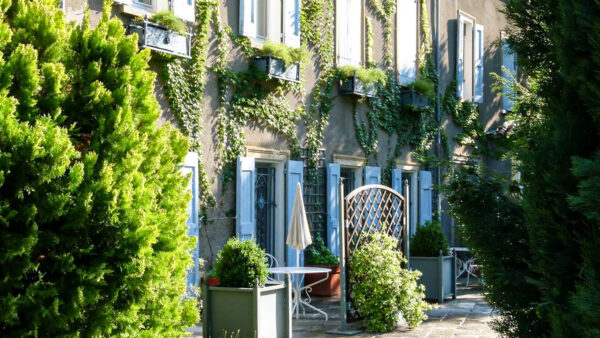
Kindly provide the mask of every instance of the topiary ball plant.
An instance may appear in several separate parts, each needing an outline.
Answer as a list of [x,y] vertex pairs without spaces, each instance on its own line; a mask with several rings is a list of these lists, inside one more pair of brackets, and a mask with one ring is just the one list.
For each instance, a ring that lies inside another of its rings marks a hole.
[[424,286],[416,284],[421,272],[401,268],[406,261],[401,252],[397,250],[398,244],[398,239],[382,233],[370,235],[367,242],[356,250],[350,262],[350,282],[353,301],[360,315],[364,317],[364,322],[367,330],[375,332],[385,332],[393,330],[398,321],[398,316],[400,312],[410,327],[414,327],[427,318],[425,311],[432,307],[424,299]]
[[264,254],[264,250],[260,248],[256,242],[249,240],[241,241],[236,238],[231,238],[225,245],[223,249],[219,251],[215,268],[217,277],[221,286],[230,287],[245,287],[249,288],[254,287],[256,283],[257,278],[260,286],[264,286],[266,282],[268,273],[267,266]]
[[410,246],[410,250],[411,256],[432,257],[438,256],[441,249],[443,254],[448,251],[448,244],[446,236],[444,235],[439,221],[428,222],[422,226],[418,227],[416,233],[411,237]]

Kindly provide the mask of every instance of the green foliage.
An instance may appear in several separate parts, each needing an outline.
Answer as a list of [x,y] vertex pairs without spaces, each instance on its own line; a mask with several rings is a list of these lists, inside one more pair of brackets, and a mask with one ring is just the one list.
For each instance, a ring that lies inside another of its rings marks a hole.
[[430,98],[434,97],[435,93],[435,84],[432,82],[428,80],[424,79],[420,79],[413,82],[409,85],[410,88],[414,90],[418,93],[422,95],[426,96]]
[[539,277],[530,268],[528,262],[531,256],[529,240],[524,211],[517,196],[507,194],[508,189],[506,180],[489,175],[480,175],[474,167],[463,167],[446,188],[452,216],[458,221],[461,239],[485,270],[483,277],[485,281],[486,299],[490,305],[497,309],[500,315],[494,324],[495,329],[503,335],[523,337],[532,336],[544,336],[549,334],[548,329],[536,314],[536,309],[532,304],[541,296],[536,287],[527,281]]
[[256,280],[258,280],[259,286],[264,286],[266,282],[268,273],[264,254],[264,250],[260,248],[254,240],[249,240],[241,241],[235,238],[231,238],[219,252],[215,267],[216,275],[221,285],[227,287],[241,287],[250,288],[256,286]]
[[293,48],[281,43],[278,43],[270,41],[266,41],[263,46],[262,51],[264,54],[268,54],[282,59],[285,64],[288,65],[296,63],[305,64],[308,60],[309,54],[306,48],[303,46],[297,48]]
[[190,195],[184,192],[188,179],[181,175],[179,166],[187,151],[187,144],[178,131],[168,125],[158,126],[159,106],[154,95],[154,75],[148,69],[149,51],[138,51],[136,37],[126,35],[121,21],[107,18],[111,2],[104,3],[105,12],[95,28],[91,30],[89,15],[84,16],[83,25],[66,25],[64,14],[52,0],[0,2],[0,130],[0,266],[0,281],[0,336],[179,336],[198,319],[197,300],[183,296],[186,290],[186,271],[191,264],[190,253],[195,244],[187,235],[186,210]]
[[325,265],[330,266],[339,264],[339,258],[334,255],[331,251],[325,244],[321,237],[317,237],[310,246],[307,247],[305,251],[306,259],[306,264],[317,265]]
[[363,83],[367,85],[379,83],[379,84],[383,84],[387,81],[387,76],[381,69],[377,68],[366,68],[348,65],[337,67],[338,76],[343,80],[355,76]]
[[350,281],[352,288],[353,299],[360,315],[365,317],[364,322],[368,331],[385,332],[393,330],[398,320],[398,314],[400,311],[410,327],[414,327],[427,318],[425,311],[432,307],[424,301],[424,286],[416,284],[421,272],[401,268],[407,261],[398,249],[398,240],[385,234],[372,234],[368,241],[356,250],[350,264]]
[[168,10],[163,10],[152,15],[148,20],[161,25],[167,27],[180,34],[185,34],[187,28],[184,22],[175,16],[172,11]]
[[454,138],[458,144],[463,145],[474,147],[474,153],[477,154],[484,152],[488,145],[485,133],[485,128],[479,121],[479,106],[469,101],[463,101],[456,97],[456,82],[454,79],[452,84],[447,87],[446,92],[441,101],[441,111],[446,115],[450,116],[452,120],[461,130]]
[[440,221],[435,221],[431,222],[427,221],[424,225],[418,226],[415,233],[410,240],[410,252],[412,256],[437,257],[442,250],[442,255],[446,255],[448,248],[448,241],[442,230]]

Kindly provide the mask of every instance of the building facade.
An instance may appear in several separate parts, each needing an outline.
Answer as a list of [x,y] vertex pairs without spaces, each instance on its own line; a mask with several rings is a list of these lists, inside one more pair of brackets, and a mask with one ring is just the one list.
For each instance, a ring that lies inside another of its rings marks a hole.
[[[345,193],[366,184],[385,184],[403,193],[405,183],[409,198],[408,213],[411,231],[439,213],[444,231],[452,245],[460,244],[453,219],[446,214],[447,206],[436,188],[448,171],[425,159],[433,155],[459,165],[466,160],[487,165],[501,171],[511,171],[502,162],[478,153],[472,144],[464,140],[464,124],[441,103],[451,97],[456,106],[474,108],[476,122],[488,133],[503,123],[502,110],[510,110],[511,101],[498,96],[491,73],[516,72],[514,57],[502,43],[502,32],[506,25],[500,0],[231,0],[121,0],[112,4],[112,14],[120,17],[132,32],[138,33],[142,47],[173,56],[165,63],[153,62],[152,67],[160,74],[155,90],[163,108],[162,122],[171,122],[193,138],[194,151],[185,162],[185,170],[192,173],[190,213],[190,234],[199,237],[197,257],[204,258],[210,266],[218,251],[231,236],[253,238],[282,264],[297,264],[295,254],[284,243],[297,183],[301,183],[312,232],[337,253],[337,183],[339,176],[345,179]],[[268,43],[294,48],[303,47],[310,52],[308,59],[297,67],[261,56]],[[376,94],[369,91],[374,84],[352,82],[353,88],[342,87],[349,79],[341,77],[339,68],[356,72],[375,68],[385,71],[387,75]],[[68,19],[81,20],[85,6],[89,7],[92,25],[99,20],[104,4],[99,0],[65,0],[62,4]],[[185,22],[192,36],[141,20],[166,9]],[[424,102],[418,100],[419,89],[415,83],[433,84]],[[193,77],[200,79],[192,86],[179,83]],[[186,75],[178,78],[175,71],[184,69]]]

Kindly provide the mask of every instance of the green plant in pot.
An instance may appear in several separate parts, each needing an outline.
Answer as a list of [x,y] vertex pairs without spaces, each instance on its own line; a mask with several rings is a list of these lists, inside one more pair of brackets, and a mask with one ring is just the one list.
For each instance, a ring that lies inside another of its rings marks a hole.
[[447,297],[456,298],[456,290],[455,255],[447,255],[448,249],[448,242],[442,230],[440,221],[436,221],[428,222],[417,228],[416,233],[410,238],[410,268],[421,271],[422,275],[419,282],[426,286],[426,297],[429,299],[437,299],[440,303]]
[[262,51],[263,54],[270,55],[280,58],[286,65],[290,65],[295,63],[304,64],[308,61],[309,53],[307,49],[303,46],[296,48],[290,47],[284,44],[270,41],[266,41],[263,46]]
[[346,65],[344,66],[338,67],[337,71],[340,82],[340,92],[346,95],[369,96],[375,96],[375,89],[377,85],[384,85],[387,79],[385,72],[378,68],[366,68],[355,66]]
[[274,78],[294,82],[300,82],[300,69],[301,65],[307,62],[309,53],[306,48],[302,46],[297,48],[290,47],[284,44],[266,41],[263,46],[262,50],[258,52],[260,55],[254,57],[253,62],[254,67],[259,71],[264,73],[270,78]]
[[421,95],[425,96],[429,98],[433,97],[435,93],[435,87],[434,83],[428,80],[423,79],[419,79],[409,84],[409,88],[413,90],[417,93]]
[[[306,248],[305,253],[305,266],[324,267],[332,270],[327,279],[327,280],[314,285],[309,291],[310,295],[327,296],[340,295],[340,273],[339,258],[333,254],[329,248],[325,244],[322,238],[318,235],[311,245]],[[307,274],[305,277],[305,284],[309,285],[317,282],[325,278],[327,274]]]
[[184,22],[178,18],[169,10],[165,10],[156,13],[149,18],[149,21],[153,22],[159,25],[166,27],[175,32],[179,34],[185,34],[187,28]]
[[205,294],[203,323],[204,337],[218,336],[225,332],[238,332],[240,336],[277,337],[291,337],[291,288],[289,282],[268,284],[267,279],[268,272],[264,252],[254,240],[241,241],[232,237],[219,252],[215,266],[215,272],[221,286],[205,286]]

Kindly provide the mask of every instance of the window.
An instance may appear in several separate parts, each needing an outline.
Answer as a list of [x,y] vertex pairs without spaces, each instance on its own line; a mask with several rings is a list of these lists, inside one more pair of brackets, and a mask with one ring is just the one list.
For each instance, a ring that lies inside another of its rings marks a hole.
[[479,103],[483,103],[483,89],[484,45],[484,33],[483,26],[475,23],[475,19],[471,16],[459,10],[457,22],[457,47],[456,66],[457,96],[462,99]]
[[516,81],[517,74],[517,70],[516,56],[514,52],[508,43],[506,37],[502,36],[502,63],[503,67],[502,72],[504,81],[502,93],[502,99],[503,109],[506,111],[511,111],[513,107],[514,103],[513,95],[511,87],[509,82]]
[[195,7],[194,0],[115,0],[115,4],[120,5],[120,12],[137,17],[144,17],[144,16],[163,11],[172,11],[175,16],[187,22],[195,22]]
[[397,63],[398,83],[402,85],[406,86],[416,80],[417,58],[417,0],[398,0],[397,5]]
[[337,65],[342,66],[347,65],[358,66],[362,65],[363,35],[363,23],[362,0],[336,0],[336,47]]
[[141,4],[149,7],[152,7],[152,0],[135,0],[135,3]]
[[263,42],[267,40],[278,42],[282,42],[291,47],[300,47],[300,0],[284,0],[280,1],[260,0],[240,0],[239,5],[239,34],[247,37],[254,41]]

